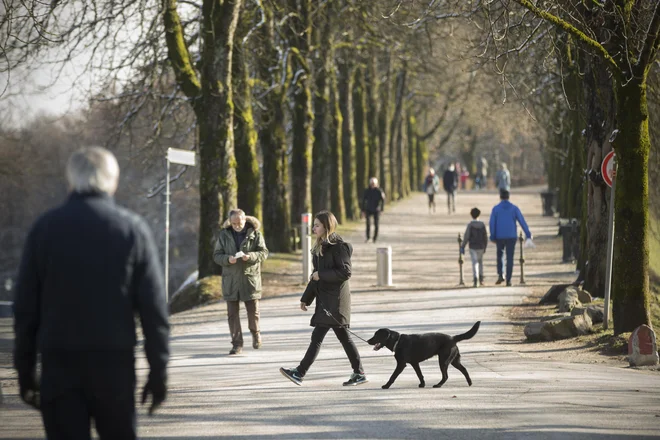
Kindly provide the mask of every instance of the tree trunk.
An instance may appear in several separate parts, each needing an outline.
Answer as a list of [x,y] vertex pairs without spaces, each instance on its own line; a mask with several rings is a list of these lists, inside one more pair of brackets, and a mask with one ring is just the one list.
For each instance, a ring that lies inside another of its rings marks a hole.
[[379,88],[381,97],[378,120],[379,164],[379,168],[380,174],[379,179],[381,183],[380,186],[387,196],[389,200],[395,200],[392,190],[392,177],[390,165],[390,153],[389,149],[390,139],[390,135],[389,124],[391,120],[391,90],[392,86],[391,75],[391,62],[389,52],[386,56],[386,78]]
[[291,33],[289,37],[292,45],[298,52],[297,56],[293,57],[293,63],[295,74],[293,93],[292,135],[291,176],[292,181],[291,204],[291,218],[294,223],[298,223],[301,214],[312,210],[311,195],[312,155],[314,116],[312,105],[311,76],[308,54],[311,43],[311,22],[310,18],[311,0],[290,0],[290,9],[297,12],[296,16],[291,17]]
[[334,49],[329,53],[330,61],[329,81],[330,89],[330,110],[331,116],[330,120],[331,124],[330,139],[330,202],[331,210],[340,224],[345,222],[346,218],[346,211],[344,201],[343,174],[342,166],[343,162],[342,155],[342,133],[343,119],[339,102],[339,94],[336,71],[334,64]]
[[417,137],[417,154],[418,172],[417,181],[419,186],[423,182],[430,164],[429,161],[429,152],[427,142]]
[[366,120],[367,122],[366,132],[369,140],[369,153],[368,160],[369,168],[367,180],[372,177],[378,177],[381,175],[380,168],[380,143],[378,135],[379,131],[379,117],[380,111],[378,98],[379,90],[379,86],[376,63],[376,58],[374,55],[369,61],[367,68],[366,88],[367,110]]
[[612,290],[614,329],[615,334],[632,331],[641,324],[650,325],[649,308],[649,222],[648,199],[648,163],[650,144],[648,124],[648,112],[646,92],[646,74],[639,78],[634,78],[625,84],[618,82],[615,87],[617,106],[617,127],[619,132],[614,142],[614,148],[617,153],[617,164],[615,206],[615,247],[614,252]]
[[264,104],[265,108],[261,114],[261,120],[259,134],[259,143],[261,147],[263,159],[263,219],[264,233],[269,250],[276,252],[292,252],[292,246],[289,233],[291,227],[288,197],[288,164],[284,106],[287,92],[286,85],[290,83],[291,70],[281,71],[281,66],[274,29],[273,14],[271,10],[265,8],[266,22],[261,29],[264,43],[264,54],[261,58],[258,67],[261,80],[266,83],[274,82],[276,85],[266,95]]
[[342,120],[341,136],[342,154],[343,195],[346,214],[346,218],[350,220],[355,220],[359,218],[360,211],[358,205],[356,170],[359,164],[356,163],[356,141],[354,131],[354,122],[353,91],[355,76],[355,69],[350,66],[347,62],[340,62],[338,66],[339,72],[339,103]]
[[428,151],[428,147],[425,140],[418,136],[416,136],[416,152],[417,174],[416,176],[418,188],[424,180],[426,175],[429,164]]
[[367,115],[368,116],[366,86],[364,76],[364,70],[359,68],[356,72],[353,93],[353,112],[356,158],[356,178],[355,195],[359,203],[362,193],[367,186],[370,175],[370,144]]
[[415,119],[413,115],[409,115],[407,119],[407,144],[409,175],[409,186],[412,191],[418,191],[419,187],[419,182],[417,182],[417,177],[419,173],[417,167],[417,150],[416,123]]
[[261,196],[261,187],[259,165],[257,158],[257,133],[255,129],[252,108],[252,92],[247,61],[244,55],[247,48],[241,46],[241,41],[248,29],[240,29],[236,34],[233,62],[234,70],[233,74],[235,95],[234,106],[236,166],[237,180],[237,205],[247,213],[261,219],[262,215]]
[[409,166],[407,132],[407,115],[402,115],[399,120],[399,126],[397,130],[397,143],[399,166],[399,174],[401,183],[400,186],[400,191],[401,197],[407,197],[410,193],[410,186],[409,177],[410,173]]
[[390,125],[390,151],[392,184],[392,200],[396,199],[400,199],[405,196],[403,168],[404,168],[403,160],[404,156],[402,151],[403,147],[401,128],[403,109],[404,94],[406,85],[406,79],[407,69],[404,67],[397,76],[394,113]]
[[291,228],[289,213],[287,171],[288,160],[286,153],[287,144],[284,126],[285,122],[283,107],[281,101],[279,101],[267,110],[270,114],[266,117],[262,117],[262,122],[259,137],[263,158],[263,218],[264,232],[269,250],[273,252],[292,252],[292,247],[289,232]]
[[586,63],[584,77],[584,86],[585,112],[587,116],[586,133],[587,156],[586,167],[589,178],[587,185],[587,236],[583,254],[587,259],[584,288],[596,297],[604,297],[605,291],[606,262],[608,234],[608,220],[610,193],[600,176],[600,169],[603,158],[612,148],[608,138],[613,129],[616,106],[610,74],[605,67],[603,61],[596,57],[590,57],[591,62]]
[[232,69],[233,40],[242,0],[226,1],[220,10],[212,10],[205,4],[203,29],[215,29],[215,32],[204,32],[201,73],[201,96],[195,109],[199,124],[200,184],[200,215],[198,260],[199,278],[220,273],[220,268],[213,260],[214,240],[216,232],[227,216],[230,209],[236,207],[237,197],[233,126]]
[[312,194],[312,205],[314,213],[324,209],[330,209],[330,128],[331,124],[330,101],[330,90],[328,73],[333,64],[329,61],[330,41],[330,20],[326,20],[322,28],[315,28],[319,54],[315,56],[316,64],[314,69],[315,77],[315,89],[313,97],[314,118],[313,129]]

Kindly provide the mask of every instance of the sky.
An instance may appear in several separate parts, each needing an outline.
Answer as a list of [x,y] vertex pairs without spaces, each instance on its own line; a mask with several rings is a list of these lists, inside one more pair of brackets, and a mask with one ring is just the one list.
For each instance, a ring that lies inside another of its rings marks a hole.
[[68,64],[58,78],[53,67],[49,65],[41,66],[31,71],[24,69],[16,69],[11,71],[9,75],[0,72],[0,88],[6,89],[0,100],[0,111],[2,123],[17,128],[24,126],[39,115],[59,116],[79,110],[85,106],[87,93],[90,87],[89,76],[80,77],[79,69],[76,69],[76,64],[81,67],[82,63]]

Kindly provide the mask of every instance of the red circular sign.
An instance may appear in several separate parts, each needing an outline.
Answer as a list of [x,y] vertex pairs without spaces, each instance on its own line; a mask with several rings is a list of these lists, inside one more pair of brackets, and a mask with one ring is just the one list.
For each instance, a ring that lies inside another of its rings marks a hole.
[[613,182],[615,167],[615,152],[611,150],[605,157],[601,165],[601,173],[606,184],[611,187]]

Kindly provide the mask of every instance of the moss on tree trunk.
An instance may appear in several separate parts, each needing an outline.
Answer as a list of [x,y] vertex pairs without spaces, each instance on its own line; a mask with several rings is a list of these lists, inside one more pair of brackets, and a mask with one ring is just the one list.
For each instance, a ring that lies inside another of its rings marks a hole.
[[355,82],[353,90],[353,110],[356,163],[356,181],[355,194],[359,203],[363,191],[368,185],[370,166],[370,140],[368,136],[367,103],[366,86],[364,76],[364,69],[358,68],[355,75]]
[[219,273],[219,266],[213,261],[214,239],[217,230],[231,209],[237,205],[236,163],[234,149],[233,118],[232,73],[233,39],[238,19],[241,0],[235,0],[225,4],[221,11],[204,11],[204,27],[209,28],[217,27],[216,33],[205,35],[201,69],[201,95],[195,109],[199,124],[200,184],[200,217],[198,258],[199,278]]
[[342,153],[342,160],[343,192],[346,215],[346,219],[355,220],[359,218],[360,212],[358,205],[356,170],[358,166],[356,162],[356,142],[354,130],[354,119],[353,90],[355,78],[355,69],[347,62],[339,62],[339,102],[342,119],[341,135]]
[[[339,223],[344,223],[346,219],[346,210],[344,201],[343,172],[342,166],[343,162],[342,156],[342,131],[343,119],[339,102],[339,93],[336,73],[334,67],[329,70],[330,100],[330,145],[330,208]],[[331,64],[334,57],[334,51],[330,51]]]
[[274,252],[292,252],[292,245],[289,234],[291,226],[288,196],[288,167],[285,108],[285,99],[287,94],[286,85],[290,83],[291,77],[291,71],[289,67],[284,71],[273,66],[281,66],[278,49],[275,45],[275,36],[272,10],[265,9],[266,22],[261,29],[264,43],[264,54],[260,58],[258,66],[260,79],[266,83],[271,83],[273,75],[276,75],[276,84],[280,84],[265,95],[264,108],[260,116],[259,142],[263,158],[263,226],[268,248]]
[[313,98],[314,119],[313,128],[312,173],[312,206],[314,214],[323,209],[330,209],[330,129],[331,123],[330,100],[330,92],[328,72],[332,65],[330,57],[330,21],[326,20],[325,24],[314,28],[314,36],[318,46],[319,55],[314,58],[315,63],[314,72],[315,88]]
[[367,181],[371,177],[378,177],[381,175],[380,170],[380,152],[379,129],[379,117],[380,113],[378,96],[380,88],[379,87],[376,64],[376,57],[372,56],[367,67],[368,68],[366,80],[367,110],[367,114],[366,118],[367,124],[366,132],[369,140],[369,157],[368,162],[369,168]]
[[261,179],[257,157],[257,132],[255,128],[252,107],[252,93],[247,63],[244,54],[245,48],[240,46],[240,42],[247,30],[239,29],[243,32],[236,32],[237,36],[233,60],[234,70],[233,74],[234,90],[235,146],[237,169],[237,205],[247,213],[261,219],[262,215],[261,196]]
[[615,232],[614,265],[612,287],[614,330],[615,334],[633,331],[638,325],[650,323],[649,312],[649,255],[648,162],[650,143],[648,125],[648,110],[646,92],[646,76],[630,80],[625,84],[618,82],[615,88],[617,107],[617,127],[619,132],[614,142],[614,147],[617,154],[617,166],[615,204]]
[[391,66],[390,55],[387,53],[385,62],[386,66],[385,72],[387,72],[386,79],[379,86],[380,101],[378,119],[378,131],[379,175],[380,185],[390,201],[395,199],[392,193],[392,176],[390,166],[390,135],[389,124],[391,120],[391,91],[392,87],[391,74]]
[[310,61],[307,57],[311,43],[311,21],[310,17],[311,7],[311,0],[289,0],[290,11],[296,11],[296,15],[291,17],[291,26],[286,28],[290,30],[289,38],[293,47],[297,49],[297,55],[292,60],[294,72],[303,72],[296,78],[293,93],[292,132],[291,177],[291,220],[297,224],[302,213],[312,210],[311,195],[312,155],[314,115],[312,106],[311,75],[308,65]]
[[409,188],[413,191],[417,191],[419,187],[419,182],[417,182],[417,177],[419,173],[417,167],[417,148],[416,121],[414,116],[409,114],[407,120],[407,142],[408,164]]

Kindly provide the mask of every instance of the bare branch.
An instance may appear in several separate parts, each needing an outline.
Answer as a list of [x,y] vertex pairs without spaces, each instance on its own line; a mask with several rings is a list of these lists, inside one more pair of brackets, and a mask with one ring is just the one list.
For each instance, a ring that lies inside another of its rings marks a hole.
[[660,43],[660,1],[656,5],[652,20],[649,26],[645,40],[637,63],[635,72],[637,76],[643,76],[650,69],[652,62],[657,54]]
[[549,22],[570,34],[585,44],[602,57],[617,76],[621,76],[622,72],[619,66],[610,54],[600,43],[586,35],[585,33],[566,21],[552,14],[537,7],[529,0],[512,0],[526,8],[537,16]]

